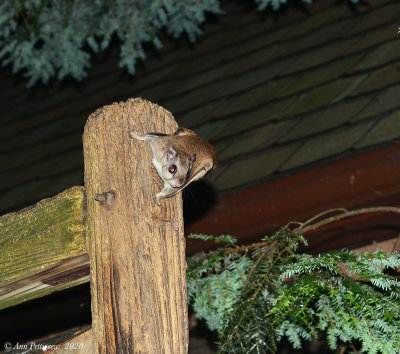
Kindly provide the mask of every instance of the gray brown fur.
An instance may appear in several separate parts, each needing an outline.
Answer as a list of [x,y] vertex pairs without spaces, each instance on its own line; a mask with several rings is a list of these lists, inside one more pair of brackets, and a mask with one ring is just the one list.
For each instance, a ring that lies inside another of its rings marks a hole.
[[[160,199],[170,197],[182,190],[190,183],[199,179],[216,166],[217,160],[215,149],[208,141],[200,137],[190,130],[185,128],[179,128],[176,132],[170,135],[166,135],[158,133],[149,133],[141,135],[134,131],[130,133],[131,137],[148,142],[152,148],[153,154],[153,164],[164,183],[162,191],[156,195],[157,203],[160,203]],[[172,174],[168,170],[171,165],[178,167],[176,173]]]

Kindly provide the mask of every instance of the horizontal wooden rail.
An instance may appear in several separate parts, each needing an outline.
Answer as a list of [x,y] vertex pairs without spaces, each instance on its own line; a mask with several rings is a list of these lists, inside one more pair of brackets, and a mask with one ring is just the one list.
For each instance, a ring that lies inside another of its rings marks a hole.
[[31,207],[26,208],[18,212],[4,215],[0,219],[0,309],[52,293],[52,292],[74,286],[89,280],[89,263],[84,239],[85,221],[85,199],[83,187],[73,187],[51,198],[43,200]]

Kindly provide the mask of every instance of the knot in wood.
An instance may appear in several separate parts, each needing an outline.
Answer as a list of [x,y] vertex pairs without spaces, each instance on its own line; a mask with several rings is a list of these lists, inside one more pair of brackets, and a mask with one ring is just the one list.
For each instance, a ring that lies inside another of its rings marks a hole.
[[107,206],[111,206],[114,204],[115,200],[115,192],[113,191],[108,191],[106,192],[105,192],[98,194],[95,195],[95,200],[100,202],[101,205]]

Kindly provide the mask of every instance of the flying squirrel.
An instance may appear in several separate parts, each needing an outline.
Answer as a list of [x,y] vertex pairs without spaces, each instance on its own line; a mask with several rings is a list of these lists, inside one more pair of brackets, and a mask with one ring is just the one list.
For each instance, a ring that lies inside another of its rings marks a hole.
[[152,162],[164,184],[163,188],[156,196],[156,201],[159,205],[161,199],[173,196],[182,190],[192,182],[200,179],[209,171],[216,166],[217,160],[215,149],[208,141],[200,137],[194,132],[188,129],[180,127],[172,134],[155,133],[151,132],[143,135],[138,134],[136,131],[129,132],[131,137],[139,140],[143,140],[149,143],[152,149],[153,155]]

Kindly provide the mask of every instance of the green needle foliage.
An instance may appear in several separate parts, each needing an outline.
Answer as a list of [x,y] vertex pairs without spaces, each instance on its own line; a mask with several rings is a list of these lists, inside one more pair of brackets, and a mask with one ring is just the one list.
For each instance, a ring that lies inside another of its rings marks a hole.
[[[163,47],[159,34],[162,29],[175,39],[185,34],[192,43],[203,33],[201,26],[206,19],[207,14],[221,14],[220,0],[148,0],[144,1],[126,0],[91,0],[87,1],[71,0],[0,0],[0,55],[3,65],[12,65],[13,72],[22,72],[28,80],[28,88],[39,82],[48,83],[55,75],[60,81],[68,76],[81,81],[87,74],[92,53],[107,50],[113,38],[119,40],[121,59],[119,65],[127,70],[130,74],[134,74],[137,62],[146,58],[144,43],[151,44],[156,48]],[[287,0],[254,0],[259,10],[270,8],[277,10]],[[348,0],[353,3],[359,0]],[[302,0],[308,3],[312,0]]]
[[286,336],[294,348],[301,349],[303,340],[311,340],[323,331],[331,349],[335,350],[342,344],[361,343],[363,352],[376,353],[400,353],[400,282],[387,272],[400,267],[400,253],[364,253],[356,254],[346,250],[315,256],[294,253],[299,244],[307,244],[300,234],[285,227],[270,237],[264,237],[260,243],[238,247],[234,239],[223,235],[221,239],[213,236],[194,235],[195,238],[227,242],[226,246],[207,253],[199,253],[189,258],[187,275],[188,287],[188,299],[198,319],[205,319],[210,329],[219,332],[219,353],[258,353],[275,352],[281,339]]

